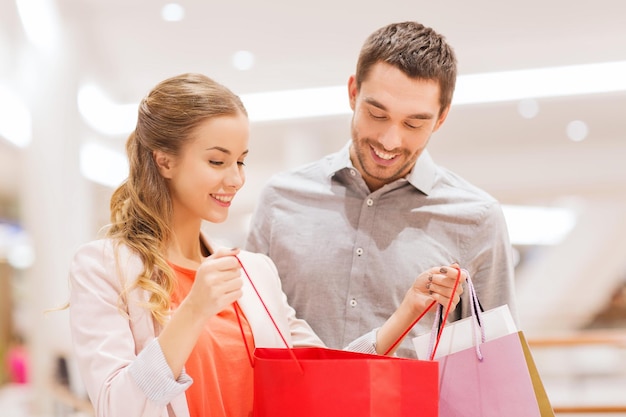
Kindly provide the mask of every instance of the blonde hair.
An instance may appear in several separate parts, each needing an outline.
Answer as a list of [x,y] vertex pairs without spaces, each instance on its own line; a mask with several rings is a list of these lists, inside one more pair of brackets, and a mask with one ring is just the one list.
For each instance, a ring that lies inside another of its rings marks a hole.
[[106,232],[107,237],[113,238],[117,243],[126,245],[139,255],[144,265],[143,271],[131,287],[125,288],[119,299],[124,299],[127,292],[137,287],[145,290],[151,295],[146,306],[157,321],[163,325],[169,313],[171,296],[176,281],[174,273],[168,264],[163,251],[171,236],[169,224],[172,216],[172,203],[168,188],[154,161],[153,152],[159,150],[174,156],[180,155],[182,147],[192,138],[195,127],[208,119],[241,113],[247,115],[245,108],[239,98],[227,88],[203,75],[187,73],[167,79],[159,83],[140,103],[136,128],[130,135],[126,143],[126,150],[129,162],[129,177],[113,192],[110,203],[110,217],[111,223]]

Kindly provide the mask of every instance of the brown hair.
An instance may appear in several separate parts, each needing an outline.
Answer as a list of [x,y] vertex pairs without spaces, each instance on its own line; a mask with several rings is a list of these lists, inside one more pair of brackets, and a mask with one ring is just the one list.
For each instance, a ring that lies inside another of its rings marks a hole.
[[384,62],[390,64],[404,72],[408,77],[429,80],[436,80],[440,87],[440,110],[442,111],[451,104],[457,73],[457,63],[454,51],[451,46],[447,44],[445,38],[432,29],[416,22],[402,22],[390,24],[375,31],[366,39],[359,56],[356,72],[356,88],[360,88],[362,82],[367,78],[372,67],[379,62]]
[[153,157],[153,152],[159,150],[175,156],[180,154],[184,145],[193,138],[194,129],[209,118],[247,113],[240,99],[228,89],[204,75],[187,73],[170,78],[158,83],[139,104],[137,124],[126,143],[126,150],[129,161],[129,176],[113,193],[110,203],[110,224],[105,235],[129,247],[139,255],[143,262],[144,270],[132,287],[126,288],[125,292],[137,286],[151,293],[147,307],[158,322],[163,324],[169,312],[171,292],[175,282],[174,273],[167,263],[162,251],[171,236],[169,224],[172,214],[172,201],[164,179],[160,174]]

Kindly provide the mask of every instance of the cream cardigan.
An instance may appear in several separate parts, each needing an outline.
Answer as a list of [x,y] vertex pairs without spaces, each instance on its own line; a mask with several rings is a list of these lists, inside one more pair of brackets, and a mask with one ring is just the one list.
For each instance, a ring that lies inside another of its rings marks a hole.
[[[70,324],[75,358],[84,384],[98,417],[140,416],[145,417],[189,417],[184,391],[192,381],[185,373],[175,381],[156,339],[159,329],[149,313],[139,305],[149,297],[145,290],[135,289],[128,294],[121,307],[127,313],[127,317],[120,313],[119,296],[124,285],[132,284],[142,270],[142,261],[128,247],[121,245],[116,252],[112,239],[92,241],[78,249],[70,268]],[[242,251],[239,258],[272,315],[279,329],[291,346],[325,346],[305,321],[298,319],[282,291],[279,277],[273,262],[265,255]],[[282,340],[249,282],[244,275],[243,294],[239,302],[250,324],[256,347],[284,347]],[[374,353],[375,330],[354,341],[347,349]]]

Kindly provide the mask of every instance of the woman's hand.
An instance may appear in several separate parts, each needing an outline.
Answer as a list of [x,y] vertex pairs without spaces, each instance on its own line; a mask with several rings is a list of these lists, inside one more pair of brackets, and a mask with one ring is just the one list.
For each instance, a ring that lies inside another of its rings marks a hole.
[[193,310],[197,314],[203,317],[208,318],[220,312],[237,300],[241,297],[243,281],[241,277],[241,267],[238,260],[235,256],[239,253],[239,249],[231,249],[221,248],[203,261],[197,271],[194,283],[185,301]]
[[186,361],[206,323],[207,319],[215,315],[240,298],[242,294],[241,266],[235,256],[239,253],[239,249],[219,249],[212,255],[202,262],[196,273],[195,280],[189,293],[177,309],[173,313],[170,321],[166,324],[158,337],[160,345],[167,362],[171,369],[175,378],[179,377]]

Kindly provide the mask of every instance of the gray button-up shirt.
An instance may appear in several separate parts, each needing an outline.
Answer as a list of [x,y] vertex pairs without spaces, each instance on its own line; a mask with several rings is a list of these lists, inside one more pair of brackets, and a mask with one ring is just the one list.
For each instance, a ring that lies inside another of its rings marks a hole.
[[[252,221],[246,249],[267,254],[275,262],[290,304],[294,307],[299,317],[305,319],[330,348],[341,348],[364,333],[381,326],[399,305],[418,274],[428,268],[457,262],[470,273],[480,301],[485,310],[507,303],[516,318],[512,253],[505,221],[500,205],[494,198],[446,169],[435,164],[427,152],[422,153],[409,176],[371,192],[349,159],[349,143],[342,150],[294,171],[274,175],[263,191]],[[433,317],[432,311],[420,321],[405,340],[398,352],[399,356],[416,357],[410,337],[430,331]],[[470,312],[465,292],[461,304],[451,316],[453,320],[468,316]]]

